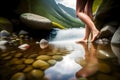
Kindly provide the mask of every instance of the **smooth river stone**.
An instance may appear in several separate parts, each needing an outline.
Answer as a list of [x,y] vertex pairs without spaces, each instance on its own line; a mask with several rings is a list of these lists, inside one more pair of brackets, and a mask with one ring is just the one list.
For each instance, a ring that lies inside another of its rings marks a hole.
[[27,59],[23,62],[26,64],[32,64],[34,61],[34,59]]
[[29,74],[28,79],[31,80],[40,80],[42,79],[40,78],[44,76],[44,72],[40,70],[36,69],[32,70]]
[[45,55],[41,55],[36,58],[37,59],[43,60],[47,60],[51,59],[51,56]]
[[16,73],[12,76],[10,80],[25,80],[25,74],[21,72],[17,72],[19,73]]
[[62,60],[64,58],[60,55],[55,55],[53,56],[52,57],[52,58],[58,61]]
[[38,60],[36,61],[31,65],[35,68],[38,68],[44,70],[48,68],[49,68],[50,65],[46,62],[42,60]]
[[48,60],[48,62],[51,66],[55,65],[57,61],[55,60]]

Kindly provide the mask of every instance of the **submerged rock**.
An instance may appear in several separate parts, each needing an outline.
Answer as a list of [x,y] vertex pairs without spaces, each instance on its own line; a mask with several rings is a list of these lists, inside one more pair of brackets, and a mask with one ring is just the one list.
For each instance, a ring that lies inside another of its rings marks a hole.
[[10,80],[25,80],[25,74],[21,72],[17,72],[19,73],[16,73],[12,76]]
[[45,55],[41,55],[36,58],[36,59],[41,60],[45,60],[43,61],[47,60],[50,60],[51,58],[51,56]]
[[42,60],[38,60],[36,61],[31,65],[35,68],[36,68],[44,70],[50,67],[50,65],[46,62]]
[[[44,76],[44,75],[43,71],[35,69],[31,71],[28,79],[30,80],[39,80],[42,79],[40,78]],[[29,79],[29,78],[30,78],[31,79]]]
[[107,38],[105,37],[109,38],[107,37],[112,37],[114,33],[116,30],[117,29],[113,26],[108,24],[109,25],[106,25],[100,30],[101,34],[99,37],[102,38]]

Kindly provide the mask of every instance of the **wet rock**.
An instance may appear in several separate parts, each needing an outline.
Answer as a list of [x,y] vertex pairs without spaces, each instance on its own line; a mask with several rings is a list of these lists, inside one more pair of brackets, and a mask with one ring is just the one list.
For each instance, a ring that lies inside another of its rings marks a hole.
[[13,57],[19,58],[22,57],[22,53],[16,53],[17,54]]
[[19,73],[16,73],[12,76],[10,80],[25,80],[25,74],[21,72],[17,72]]
[[4,60],[9,60],[13,57],[11,56],[7,56],[2,59]]
[[31,55],[27,57],[29,58],[35,58],[39,55],[37,54],[31,54]]
[[58,61],[62,60],[63,58],[63,57],[59,55],[56,55],[52,56],[52,58]]
[[37,59],[43,60],[47,60],[51,59],[51,56],[45,55],[41,55],[36,58]]
[[5,53],[0,55],[2,56],[0,57],[4,57],[8,55],[9,55],[9,53]]
[[98,66],[99,67],[99,71],[105,73],[109,73],[111,70],[110,66],[104,63],[99,63]]
[[42,78],[44,74],[43,71],[35,69],[31,71],[29,77],[30,80],[40,80],[41,78],[41,76]]
[[11,60],[11,64],[15,64],[15,65],[19,64],[23,64],[23,61],[19,59],[13,58],[15,59]]
[[97,76],[97,80],[118,80],[116,77],[109,75],[104,74],[100,74]]
[[48,30],[52,29],[52,24],[50,20],[42,16],[36,14],[30,13],[25,13],[21,14],[20,18],[23,23],[30,27],[34,29],[43,29]]
[[19,71],[24,69],[26,65],[22,64],[18,65],[14,68],[17,70],[19,70]]
[[0,46],[4,45],[8,43],[9,42],[5,40],[1,40],[0,42]]
[[0,38],[3,39],[8,39],[6,38],[10,37],[10,33],[8,31],[4,30],[3,29],[0,33]]
[[119,16],[120,12],[117,11],[120,9],[120,4],[118,0],[107,0],[104,2],[103,0],[97,10],[95,16],[95,20],[94,18],[96,27],[100,29],[105,25],[109,23],[112,23],[109,25],[115,25],[112,27],[117,27],[118,24],[119,26],[120,19],[119,21]]
[[17,47],[22,50],[26,50],[31,46],[29,44],[23,44]]
[[120,44],[120,27],[119,27],[114,34],[112,38],[111,43]]
[[100,38],[107,38],[112,37],[114,33],[116,30],[116,28],[108,24],[109,25],[105,25],[100,31],[101,33],[99,37]]
[[27,35],[29,33],[27,31],[23,30],[22,29],[19,33],[19,35]]
[[3,17],[0,17],[0,30],[3,29],[1,30],[6,30],[10,32],[12,32],[13,28],[13,26],[11,22],[7,19]]
[[10,80],[25,80],[25,74],[21,72],[17,72],[19,73],[16,73],[12,76]]
[[118,43],[118,45],[112,44],[111,45],[112,50],[118,59],[119,65],[120,63],[120,47]]
[[103,43],[102,39],[98,39],[94,42],[98,44],[103,44]]
[[6,50],[6,46],[2,45],[2,47],[0,44],[0,51],[5,52]]
[[38,68],[44,70],[48,68],[49,68],[50,65],[46,62],[42,60],[38,60],[36,61],[31,65],[35,68]]
[[116,58],[114,57],[116,57],[114,53],[112,51],[111,46],[110,48],[109,44],[100,44],[97,48],[97,57],[101,59]]
[[47,40],[43,39],[41,39],[40,42],[36,42],[36,44],[39,44],[41,49],[44,49],[48,47],[49,43]]
[[57,61],[55,60],[48,60],[48,62],[51,66],[55,65]]
[[30,65],[26,67],[23,71],[24,72],[29,72],[34,68]]
[[32,64],[34,61],[34,59],[27,59],[23,62],[26,64]]

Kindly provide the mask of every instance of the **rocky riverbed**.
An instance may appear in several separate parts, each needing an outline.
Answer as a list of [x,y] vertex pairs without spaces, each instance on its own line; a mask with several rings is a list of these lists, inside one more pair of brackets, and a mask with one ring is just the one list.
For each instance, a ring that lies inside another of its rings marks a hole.
[[[64,43],[50,44],[47,46],[49,47],[41,48],[39,44],[36,44],[37,41],[40,41],[38,40],[36,40],[30,36],[26,34],[21,34],[22,35],[17,36],[19,35],[13,36],[9,35],[9,38],[6,39],[4,35],[4,38],[2,35],[2,40],[0,41],[4,41],[4,44],[1,43],[1,46],[3,46],[6,48],[0,48],[0,79],[3,80],[47,80],[45,79],[50,80],[58,79],[58,75],[62,76],[61,77],[60,76],[61,80],[64,80],[65,76],[67,76],[67,72],[63,77],[63,74],[60,75],[60,74],[53,75],[55,72],[54,66],[57,66],[58,64],[56,63],[59,63],[59,65],[57,69],[58,70],[62,68],[59,66],[65,66],[62,64],[68,64],[67,67],[70,68],[71,68],[70,64],[74,64],[72,62],[79,58],[80,54],[75,54],[75,52],[80,51],[81,54],[85,54],[80,46],[80,44],[74,44],[75,46],[79,46],[77,47],[75,47],[70,44],[71,45],[66,44],[69,42]],[[88,77],[88,80],[90,79],[93,80],[118,80],[120,79],[119,74],[120,76],[119,65],[119,56],[117,52],[119,52],[119,46],[106,44],[100,44],[96,46],[97,50],[97,53],[98,51],[97,57],[99,61],[99,67],[98,71],[93,75],[95,76]],[[74,71],[74,73],[72,73],[72,76],[68,76],[66,80],[74,78],[76,80],[76,78],[74,77],[76,70],[75,71],[74,68],[75,66],[79,66],[77,69],[82,69],[80,67],[79,65],[84,65],[84,60],[76,63],[69,72],[71,72],[73,68]],[[50,73],[51,75],[51,77],[47,77],[49,76],[49,69],[50,71],[52,68],[53,73]],[[22,46],[22,44],[25,49],[19,48],[19,46]],[[61,69],[63,70],[62,72],[66,71],[67,69],[66,67],[64,71],[64,68]],[[71,60],[66,63],[65,63],[68,59]],[[58,47],[59,44],[62,47]],[[4,32],[8,33],[6,31],[2,31]],[[80,47],[80,49],[78,49],[76,48]],[[54,75],[54,79],[52,78]],[[27,45],[23,45],[25,44],[27,44]],[[27,36],[29,37],[24,37]],[[23,33],[23,31],[21,32]],[[61,65],[60,63],[61,61]],[[47,72],[48,70],[48,74]],[[69,75],[71,75],[70,73]]]

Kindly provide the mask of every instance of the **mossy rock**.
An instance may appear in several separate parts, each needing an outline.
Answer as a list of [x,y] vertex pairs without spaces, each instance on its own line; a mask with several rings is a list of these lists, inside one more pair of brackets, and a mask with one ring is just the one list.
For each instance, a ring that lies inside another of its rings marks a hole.
[[54,28],[65,29],[65,27],[58,23],[54,22],[52,22],[52,24]]
[[0,17],[0,31],[3,30],[8,30],[6,31],[12,32],[13,28],[13,26],[11,22],[6,18],[2,17]]

